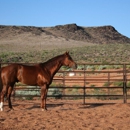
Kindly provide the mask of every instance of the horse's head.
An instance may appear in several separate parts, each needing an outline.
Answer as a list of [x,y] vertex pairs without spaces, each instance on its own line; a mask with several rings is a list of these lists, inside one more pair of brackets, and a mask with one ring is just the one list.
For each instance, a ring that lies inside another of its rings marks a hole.
[[65,52],[64,57],[65,55],[65,59],[63,64],[66,66],[72,67],[72,68],[76,69],[77,68],[77,64],[74,62],[72,58],[69,54],[69,52]]

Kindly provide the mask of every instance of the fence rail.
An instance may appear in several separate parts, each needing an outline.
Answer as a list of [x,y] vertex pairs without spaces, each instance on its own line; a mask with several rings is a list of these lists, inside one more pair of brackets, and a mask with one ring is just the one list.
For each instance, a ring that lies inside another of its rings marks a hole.
[[[82,68],[78,70],[71,71],[61,70],[56,74],[53,80],[53,82],[49,89],[48,96],[48,97],[63,98],[82,98],[83,100],[83,104],[87,103],[86,102],[86,98],[94,97],[101,98],[109,98],[116,99],[118,98],[122,99],[124,103],[127,103],[127,99],[130,98],[129,92],[130,88],[129,82],[130,80],[130,73],[129,66],[130,64],[107,64],[108,66],[111,65],[118,65],[121,67],[118,69],[104,69],[100,70],[94,69],[93,70],[86,68],[89,66],[95,66],[99,65],[100,66],[105,64],[94,64],[88,63],[90,64],[78,64],[78,66],[82,66]],[[21,84],[16,84],[15,91],[15,96],[18,97],[40,97],[40,87],[36,86],[37,87],[32,86],[28,86]],[[75,74],[73,76],[69,76],[70,72],[71,73]],[[6,64],[1,62],[2,66]],[[38,92],[35,95],[34,92]],[[25,95],[26,92],[30,92],[26,94]]]

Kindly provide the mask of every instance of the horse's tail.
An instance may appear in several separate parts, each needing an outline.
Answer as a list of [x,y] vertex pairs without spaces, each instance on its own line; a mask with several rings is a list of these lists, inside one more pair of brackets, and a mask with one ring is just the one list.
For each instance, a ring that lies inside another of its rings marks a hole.
[[0,65],[0,111],[3,111],[3,102],[1,102],[1,94],[3,87],[2,79],[1,75],[2,71],[1,64]]
[[1,75],[2,68],[1,67],[1,63],[0,66],[0,95],[3,88],[2,80]]
[[1,102],[1,92],[3,87],[1,75],[1,70],[2,72],[1,67],[1,63],[0,66],[0,110],[2,110],[1,107],[2,107]]

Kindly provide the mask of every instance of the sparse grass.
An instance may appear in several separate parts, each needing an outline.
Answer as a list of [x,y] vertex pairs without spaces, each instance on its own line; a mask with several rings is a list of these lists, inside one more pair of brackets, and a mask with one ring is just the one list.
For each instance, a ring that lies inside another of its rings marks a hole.
[[[7,63],[10,62],[24,62],[29,63],[33,62],[34,63],[43,62],[57,55],[59,55],[65,52],[67,50],[68,52],[69,50],[71,55],[76,62],[83,63],[100,63],[104,64],[115,63],[130,63],[130,45],[128,44],[118,44],[98,45],[94,44],[96,45],[90,45],[83,47],[63,48],[59,49],[48,50],[32,51],[18,52],[9,52],[11,51],[4,52],[0,52],[0,57],[2,61]],[[108,66],[105,66],[105,65],[98,69],[104,69],[108,67]],[[112,66],[116,69],[120,68],[120,66]],[[92,68],[90,69],[94,69],[96,68]],[[93,67],[92,65],[91,67]]]

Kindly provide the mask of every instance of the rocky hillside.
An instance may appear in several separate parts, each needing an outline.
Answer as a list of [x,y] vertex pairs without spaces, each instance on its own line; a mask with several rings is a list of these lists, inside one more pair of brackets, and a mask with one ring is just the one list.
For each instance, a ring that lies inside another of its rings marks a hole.
[[[15,39],[21,35],[25,34],[29,34],[33,35],[33,38],[42,36],[43,34],[49,36],[47,35],[57,38],[63,38],[67,40],[71,40],[87,42],[92,43],[106,44],[113,43],[130,43],[130,38],[127,37],[119,33],[114,27],[110,26],[92,27],[84,27],[78,26],[75,24],[69,24],[65,25],[60,25],[53,27],[41,27],[23,26],[5,26],[1,25],[0,28],[0,40],[8,39],[9,40],[15,38]],[[29,39],[30,35],[26,35],[26,39],[28,37]]]

